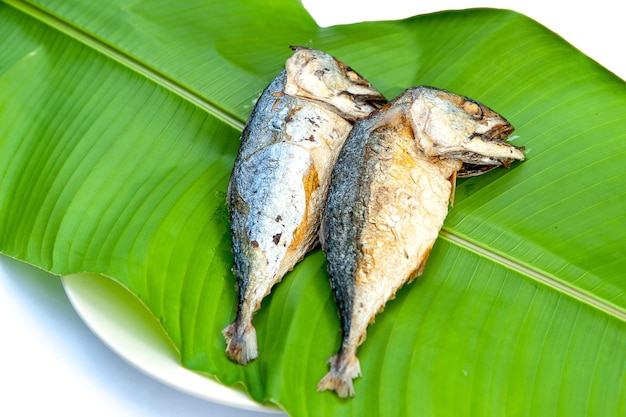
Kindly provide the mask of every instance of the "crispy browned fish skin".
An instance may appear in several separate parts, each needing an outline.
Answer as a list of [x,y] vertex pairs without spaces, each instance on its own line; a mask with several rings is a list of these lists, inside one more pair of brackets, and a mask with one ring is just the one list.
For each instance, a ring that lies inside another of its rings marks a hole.
[[467,98],[442,90],[426,87],[417,87],[408,90],[392,102],[366,119],[356,123],[339,156],[333,172],[322,224],[321,241],[327,257],[330,280],[340,316],[342,343],[339,353],[330,359],[330,371],[318,384],[318,390],[332,389],[341,397],[354,396],[352,379],[360,375],[360,367],[356,352],[357,348],[365,339],[367,326],[402,285],[421,273],[446,216],[457,173],[466,170],[468,175],[476,175],[496,166],[507,164],[514,159],[525,159],[520,150],[504,142],[513,129],[507,121],[488,108]]
[[228,195],[234,263],[233,271],[236,277],[238,298],[236,319],[222,331],[227,341],[227,354],[234,361],[245,364],[258,356],[256,333],[251,319],[264,297],[279,280],[317,243],[319,224],[332,169],[339,151],[352,127],[352,121],[366,116],[374,109],[380,107],[385,100],[368,82],[344,64],[323,52],[307,48],[296,48],[294,54],[287,60],[286,69],[277,76],[259,98],[242,135],[242,141],[230,181]]

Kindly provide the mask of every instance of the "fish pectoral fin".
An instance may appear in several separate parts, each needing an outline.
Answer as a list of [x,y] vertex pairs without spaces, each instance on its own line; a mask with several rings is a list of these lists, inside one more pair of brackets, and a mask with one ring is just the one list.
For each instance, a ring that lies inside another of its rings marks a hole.
[[451,187],[450,195],[449,200],[449,206],[452,207],[454,203],[454,199],[455,195],[456,185],[457,171],[455,170],[452,174],[449,181],[450,181]]
[[385,111],[378,111],[374,117],[374,121],[369,127],[370,133],[381,127],[388,127],[403,126],[407,125],[406,120],[406,111],[405,107],[400,105],[390,106],[385,108]]
[[413,272],[408,275],[408,279],[407,282],[411,282],[416,278],[422,274],[426,265],[428,259],[430,255],[430,253],[432,249],[432,244],[426,251],[422,257],[422,258],[419,263],[413,271]]
[[358,358],[353,354],[348,354],[341,352],[330,358],[328,362],[331,367],[327,375],[317,384],[317,391],[330,390],[335,391],[339,397],[354,397],[355,393],[352,380],[361,375],[360,364]]

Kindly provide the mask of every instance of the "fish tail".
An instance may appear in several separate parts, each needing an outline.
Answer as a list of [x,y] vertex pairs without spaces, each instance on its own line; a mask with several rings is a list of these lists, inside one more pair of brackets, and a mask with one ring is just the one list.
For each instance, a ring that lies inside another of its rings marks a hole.
[[352,380],[361,375],[359,359],[353,354],[347,354],[340,352],[329,359],[330,370],[324,378],[317,384],[317,391],[330,390],[334,390],[341,398],[350,397],[354,397],[355,394]]
[[227,343],[226,352],[230,359],[244,365],[257,358],[258,354],[256,331],[254,327],[250,321],[244,321],[238,318],[222,331]]

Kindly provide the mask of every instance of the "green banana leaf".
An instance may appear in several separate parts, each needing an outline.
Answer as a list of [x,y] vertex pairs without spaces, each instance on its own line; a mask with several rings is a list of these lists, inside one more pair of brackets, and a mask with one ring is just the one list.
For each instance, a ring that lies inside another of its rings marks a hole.
[[[5,0],[0,5],[0,252],[59,275],[85,271],[111,277],[135,294],[159,320],[189,369],[214,376],[227,385],[242,383],[255,401],[277,403],[291,415],[480,416],[626,416],[626,192],[624,162],[626,155],[626,84],[547,29],[516,12],[486,9],[436,13],[404,20],[319,28],[297,0],[202,1],[142,0]],[[226,359],[221,329],[234,318],[235,294],[225,192],[243,125],[261,91],[281,69],[293,43],[325,50],[354,67],[390,99],[409,86],[428,84],[475,98],[500,112],[517,127],[515,144],[526,147],[527,161],[458,183],[455,201],[423,275],[403,288],[369,328],[367,341],[358,349],[363,376],[355,381],[356,398],[343,400],[328,392],[316,393],[316,383],[327,371],[326,360],[339,348],[339,324],[320,249],[310,253],[274,290],[255,317],[261,357],[245,368]]]

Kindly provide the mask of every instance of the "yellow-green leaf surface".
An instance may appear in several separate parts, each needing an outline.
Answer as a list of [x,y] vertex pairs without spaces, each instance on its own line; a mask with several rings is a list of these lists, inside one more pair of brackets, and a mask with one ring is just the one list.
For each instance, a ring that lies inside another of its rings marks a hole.
[[[242,382],[254,400],[276,402],[293,416],[345,415],[426,416],[626,416],[626,260],[626,191],[623,162],[626,156],[626,84],[537,23],[512,11],[476,10],[438,13],[395,22],[379,22],[319,28],[296,0],[260,1],[168,1],[6,0],[0,7],[0,252],[60,275],[84,271],[110,276],[134,293],[156,316],[180,352],[183,366],[213,375],[227,385]],[[314,386],[327,370],[326,361],[339,346],[339,325],[321,251],[313,251],[277,286],[255,318],[261,357],[245,368],[226,360],[221,329],[234,318],[235,295],[225,194],[242,127],[259,93],[281,69],[293,43],[326,50],[351,65],[390,98],[412,85],[430,84],[470,96],[499,111],[517,127],[515,144],[526,146],[528,161],[458,183],[456,200],[422,277],[402,290],[370,327],[367,340],[359,350],[363,377],[355,381],[356,398],[342,401],[330,392],[317,393]]]

